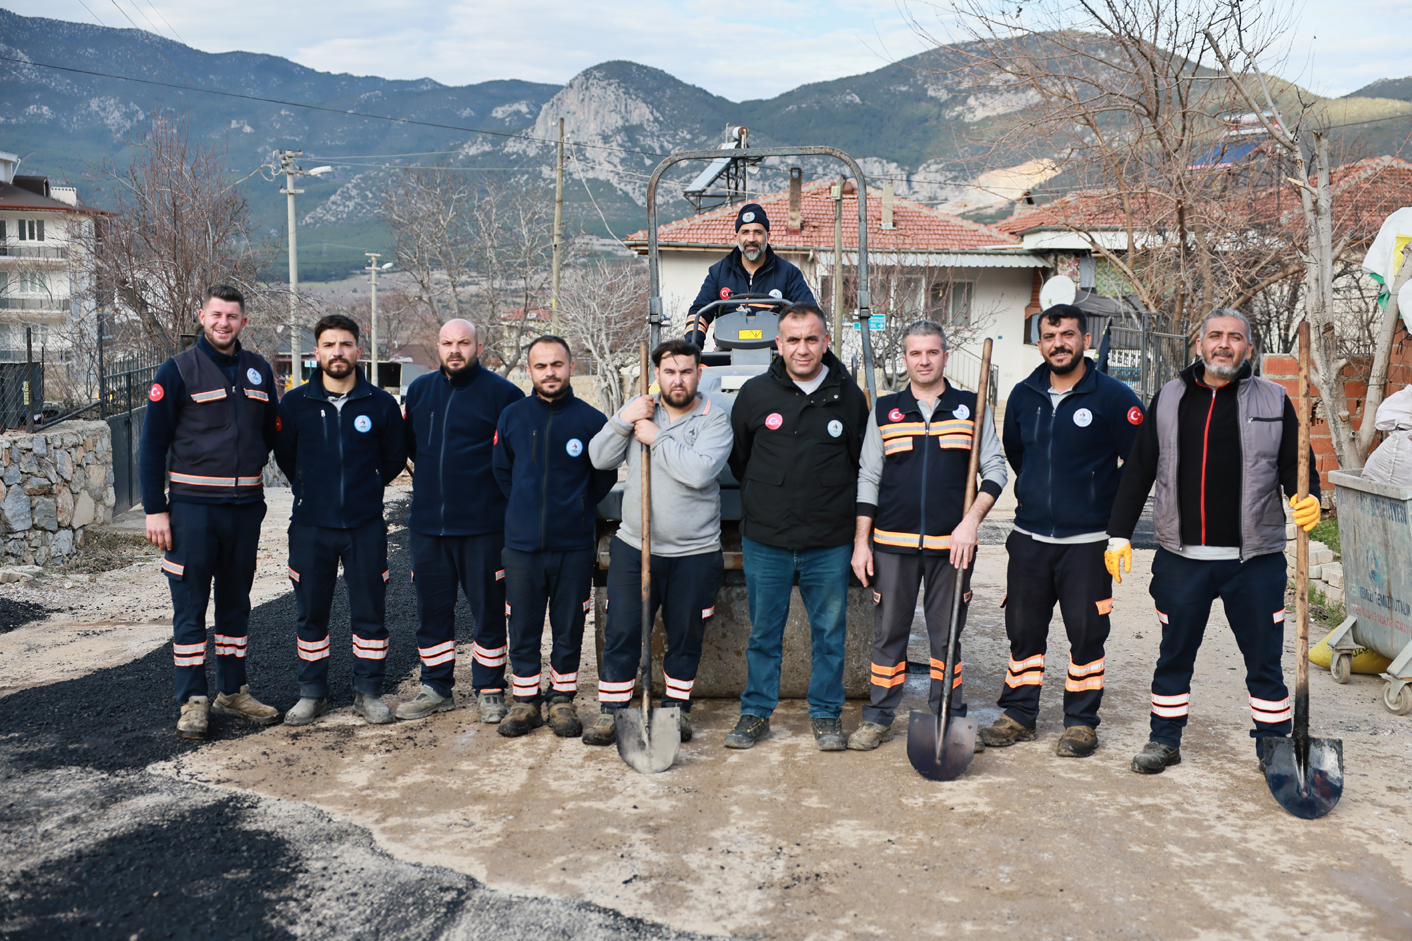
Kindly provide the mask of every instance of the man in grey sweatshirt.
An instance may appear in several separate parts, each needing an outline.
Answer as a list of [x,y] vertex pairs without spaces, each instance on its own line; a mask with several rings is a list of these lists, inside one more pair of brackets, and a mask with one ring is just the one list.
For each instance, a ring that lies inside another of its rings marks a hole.
[[641,443],[651,452],[651,617],[661,608],[666,634],[663,707],[678,708],[683,742],[692,738],[687,713],[702,649],[704,622],[711,616],[723,573],[720,533],[719,476],[734,445],[728,410],[720,402],[698,394],[700,349],[683,338],[662,342],[651,354],[660,396],[638,396],[613,417],[589,443],[589,456],[596,469],[612,469],[627,461],[628,469],[622,523],[611,544],[607,589],[607,613],[599,683],[600,716],[582,735],[586,745],[609,745],[615,743],[615,713],[632,699],[641,655]]

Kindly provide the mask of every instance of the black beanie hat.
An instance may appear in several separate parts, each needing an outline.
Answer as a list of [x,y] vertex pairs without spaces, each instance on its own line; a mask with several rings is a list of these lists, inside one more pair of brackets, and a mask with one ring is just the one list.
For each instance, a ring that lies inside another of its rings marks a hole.
[[749,203],[742,206],[737,215],[735,223],[735,229],[737,233],[744,224],[754,223],[762,225],[769,232],[770,224],[767,216],[761,205],[757,203]]

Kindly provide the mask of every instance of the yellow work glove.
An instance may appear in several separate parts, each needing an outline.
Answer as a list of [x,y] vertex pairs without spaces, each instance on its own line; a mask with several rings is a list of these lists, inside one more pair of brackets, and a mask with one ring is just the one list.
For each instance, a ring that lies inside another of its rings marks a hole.
[[1295,523],[1306,532],[1310,532],[1319,523],[1321,516],[1321,508],[1319,498],[1310,495],[1301,500],[1296,496],[1290,496],[1290,503]]
[[1122,572],[1130,572],[1132,567],[1132,550],[1130,540],[1117,537],[1110,537],[1104,555],[1105,567],[1112,578],[1118,583],[1122,584]]

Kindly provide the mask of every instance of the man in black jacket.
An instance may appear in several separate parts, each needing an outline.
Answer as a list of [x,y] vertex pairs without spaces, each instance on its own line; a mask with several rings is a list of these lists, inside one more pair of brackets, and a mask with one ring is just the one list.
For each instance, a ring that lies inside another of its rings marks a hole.
[[574,396],[570,380],[574,365],[567,342],[557,336],[540,336],[526,350],[526,364],[535,393],[505,409],[498,425],[493,461],[495,477],[507,499],[504,560],[509,629],[511,679],[514,704],[497,731],[508,737],[521,736],[544,724],[541,645],[547,604],[552,636],[547,720],[556,737],[579,737],[583,728],[574,708],[583,631],[591,600],[595,545],[596,506],[617,480],[617,470],[596,470],[592,464],[587,445],[608,420],[601,412]]
[[[206,289],[198,316],[203,331],[196,344],[161,365],[150,388],[140,448],[140,475],[148,541],[165,551],[161,567],[168,580],[173,602],[173,648],[176,697],[181,709],[176,731],[182,738],[205,739],[210,711],[264,725],[279,721],[279,711],[256,700],[249,692],[246,671],[249,595],[255,572],[259,535],[265,511],[262,474],[277,431],[277,396],[273,373],[267,360],[241,346],[237,337],[247,321],[241,291],[222,283]],[[206,672],[207,629],[205,620],[214,582],[215,615],[214,645],[217,694],[213,703],[208,695]]]
[[1153,517],[1158,544],[1150,586],[1163,636],[1151,690],[1150,741],[1131,763],[1134,772],[1153,775],[1181,762],[1179,746],[1188,718],[1194,665],[1214,599],[1221,597],[1228,621],[1244,659],[1258,764],[1265,765],[1264,739],[1288,735],[1293,715],[1281,668],[1285,624],[1286,526],[1280,491],[1288,495],[1296,524],[1310,531],[1320,517],[1318,474],[1311,472],[1306,500],[1298,501],[1298,419],[1283,387],[1251,374],[1249,320],[1233,309],[1216,309],[1204,319],[1200,339],[1201,359],[1163,386],[1154,396],[1125,467],[1107,530],[1110,537],[1104,559],[1110,574],[1121,583],[1121,571],[1131,571],[1131,538],[1149,492],[1156,484]]
[[807,701],[817,744],[822,751],[846,748],[840,717],[844,699],[843,668],[847,593],[854,527],[858,459],[867,418],[866,397],[831,351],[823,312],[814,304],[795,304],[781,312],[776,343],[779,354],[767,372],[744,383],[731,413],[735,445],[729,464],[741,484],[743,561],[752,627],[747,652],[747,677],[738,724],[725,738],[726,747],[747,749],[770,734],[769,721],[778,700],[783,634],[796,579],[810,621],[813,661]]
[[457,318],[442,326],[438,340],[439,371],[416,378],[406,392],[406,447],[415,469],[409,528],[419,625],[417,639],[421,664],[421,689],[415,698],[398,706],[397,719],[414,720],[453,708],[456,652],[455,610],[458,590],[464,591],[473,620],[472,681],[482,722],[497,723],[505,716],[505,665],[507,661],[504,574],[501,555],[504,544],[505,500],[492,472],[492,451],[498,422],[504,409],[525,396],[516,386],[479,363],[481,347],[474,324]]
[[401,410],[391,395],[367,382],[356,364],[361,356],[358,325],[345,315],[333,314],[320,319],[313,328],[319,371],[311,381],[292,390],[281,402],[275,458],[291,485],[294,501],[289,534],[289,571],[298,610],[299,702],[285,714],[286,725],[306,725],[327,710],[330,607],[341,561],[348,594],[353,654],[354,712],[373,725],[393,722],[392,714],[380,697],[389,642],[385,621],[386,583],[389,577],[386,526],[383,516],[384,488],[404,470],[406,459]]
[[765,294],[798,304],[815,304],[815,299],[799,268],[776,254],[769,245],[770,222],[763,208],[758,203],[747,203],[737,213],[735,224],[737,247],[710,268],[696,299],[688,310],[686,339],[704,349],[707,329],[716,313],[698,314],[701,308],[714,301],[728,299],[734,295],[748,293]]
[[1013,389],[1008,399],[1003,444],[1016,476],[1015,491],[1018,503],[1014,527],[1006,542],[1008,557],[1005,621],[1010,648],[1008,669],[999,702],[1003,714],[978,735],[988,747],[1003,747],[1035,738],[1049,630],[1055,604],[1059,605],[1070,646],[1064,694],[1064,729],[1055,748],[1059,757],[1088,757],[1097,747],[1098,714],[1105,684],[1105,646],[1113,603],[1112,584],[1104,563],[1107,522],[1120,479],[1119,462],[1126,459],[1144,418],[1139,399],[1125,384],[1101,372],[1083,355],[1090,342],[1085,312],[1073,305],[1056,305],[1040,314],[1038,348],[1046,362]]

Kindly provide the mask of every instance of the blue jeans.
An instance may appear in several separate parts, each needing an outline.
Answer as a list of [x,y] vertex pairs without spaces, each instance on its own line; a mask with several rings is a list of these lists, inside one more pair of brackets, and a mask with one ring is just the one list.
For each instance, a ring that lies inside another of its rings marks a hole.
[[741,697],[741,714],[770,718],[778,702],[782,657],[782,642],[796,577],[811,629],[812,661],[808,693],[809,715],[813,718],[839,718],[844,701],[843,668],[846,627],[846,608],[852,545],[798,551],[778,548],[746,538],[742,542],[744,571],[752,626],[747,652],[747,682]]

